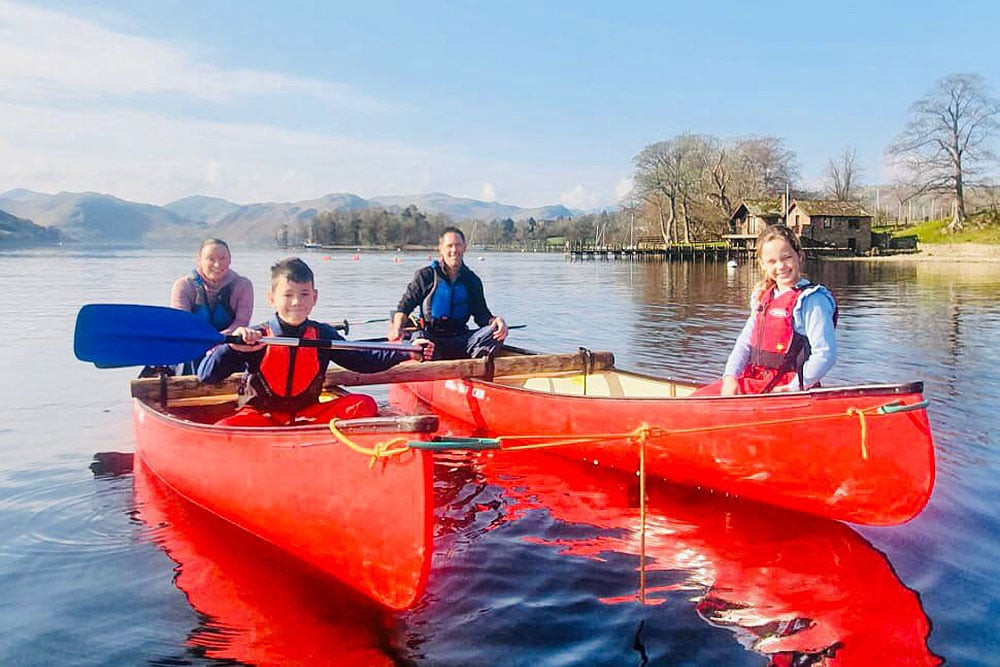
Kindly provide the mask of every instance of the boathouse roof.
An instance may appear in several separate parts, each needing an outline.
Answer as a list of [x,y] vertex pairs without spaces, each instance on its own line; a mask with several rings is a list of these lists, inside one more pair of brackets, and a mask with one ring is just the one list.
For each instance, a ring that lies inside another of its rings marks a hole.
[[837,217],[872,217],[872,215],[857,202],[830,200],[801,200],[795,199],[789,210],[800,209],[810,217],[819,215]]

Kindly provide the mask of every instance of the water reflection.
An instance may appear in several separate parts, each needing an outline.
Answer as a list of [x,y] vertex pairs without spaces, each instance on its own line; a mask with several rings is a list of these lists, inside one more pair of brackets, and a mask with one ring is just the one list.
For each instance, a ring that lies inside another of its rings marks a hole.
[[137,459],[134,476],[137,513],[152,540],[161,546],[176,564],[175,583],[202,618],[201,624],[191,630],[187,642],[190,654],[257,665],[321,664],[354,665],[392,665],[400,662],[391,646],[392,617],[342,586],[315,575],[287,556],[238,529],[184,501],[166,487]]
[[635,479],[560,460],[557,472],[546,454],[484,456],[480,468],[486,480],[503,488],[508,522],[531,510],[542,509],[564,523],[600,528],[599,534],[580,539],[531,539],[557,549],[562,554],[606,561],[608,553],[628,554],[639,558],[635,595],[604,598],[606,604],[658,604],[679,593],[688,596],[705,622],[729,630],[743,647],[768,657],[773,665],[935,665],[941,662],[926,646],[930,625],[916,594],[899,581],[886,557],[844,524],[650,482],[643,525]]

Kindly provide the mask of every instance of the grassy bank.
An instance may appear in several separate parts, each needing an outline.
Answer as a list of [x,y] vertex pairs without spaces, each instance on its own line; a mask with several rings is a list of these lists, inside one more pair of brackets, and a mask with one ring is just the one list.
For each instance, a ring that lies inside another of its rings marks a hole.
[[967,243],[1000,245],[1000,212],[994,211],[988,211],[971,215],[966,221],[963,229],[957,233],[951,234],[948,229],[949,218],[928,221],[899,232],[899,236],[917,234],[920,245],[929,244],[948,244]]

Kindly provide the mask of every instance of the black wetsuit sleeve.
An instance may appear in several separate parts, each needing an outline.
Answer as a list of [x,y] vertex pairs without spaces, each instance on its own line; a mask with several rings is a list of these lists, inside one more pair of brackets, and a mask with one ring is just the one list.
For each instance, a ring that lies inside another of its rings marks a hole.
[[227,343],[218,346],[209,354],[203,358],[198,367],[197,372],[199,382],[207,384],[218,384],[234,373],[258,368],[263,357],[264,351],[250,352],[245,352],[234,350]]
[[477,325],[481,327],[488,325],[493,315],[487,305],[484,294],[484,289],[480,278],[470,270],[467,270],[464,277],[469,295],[469,301],[470,311]]
[[[410,358],[409,353],[386,350],[336,350],[322,347],[319,351],[322,359],[347,369],[363,373],[372,373],[382,371]],[[318,335],[320,339],[333,340],[346,340],[331,325],[318,323]]]
[[416,272],[413,279],[407,287],[397,306],[396,310],[406,315],[411,314],[420,304],[430,292],[434,284],[434,270],[432,266],[428,266],[422,268]]

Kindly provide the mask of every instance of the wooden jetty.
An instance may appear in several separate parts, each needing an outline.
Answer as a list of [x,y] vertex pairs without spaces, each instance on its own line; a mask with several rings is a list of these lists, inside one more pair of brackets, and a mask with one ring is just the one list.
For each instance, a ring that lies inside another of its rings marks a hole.
[[715,261],[742,258],[753,258],[754,250],[752,246],[742,246],[723,241],[717,241],[665,244],[658,236],[647,239],[641,239],[634,245],[629,246],[617,244],[603,245],[577,244],[568,247],[567,254],[571,260],[608,260],[645,261],[677,261],[692,260]]

